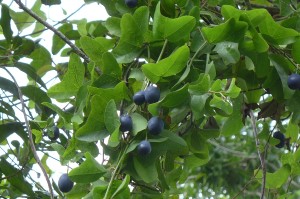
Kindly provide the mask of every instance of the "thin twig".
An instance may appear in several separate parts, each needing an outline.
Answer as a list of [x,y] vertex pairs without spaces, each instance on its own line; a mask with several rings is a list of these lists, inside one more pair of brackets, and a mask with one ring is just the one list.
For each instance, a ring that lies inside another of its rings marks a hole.
[[[84,4],[82,5],[77,9],[65,18],[59,21],[52,26],[54,27],[62,23],[67,21],[69,18],[75,14],[85,6],[87,4]],[[50,28],[44,28],[46,29],[39,30],[35,32],[29,33],[31,34],[23,35],[21,36],[23,37],[31,36],[33,35],[41,33],[49,29]]]
[[45,169],[42,164],[40,159],[37,153],[33,139],[33,137],[29,122],[26,114],[25,107],[26,107],[25,103],[23,99],[23,94],[16,80],[9,70],[8,71],[5,67],[4,69],[9,75],[13,80],[15,85],[17,88],[19,96],[19,100],[21,101],[21,105],[22,111],[24,118],[29,137],[29,143],[35,159],[41,169],[44,176],[47,182],[50,194],[51,199],[54,199],[54,194],[52,188],[51,183]]
[[253,130],[254,138],[255,136],[255,141],[259,158],[261,163],[262,175],[262,187],[260,199],[263,199],[264,197],[265,192],[266,178],[266,172],[265,161],[265,157],[263,153],[261,153],[259,148],[260,144],[258,137],[258,133],[256,125],[256,119],[252,111],[250,111],[249,114],[250,114],[251,122]]
[[257,158],[257,156],[255,155],[250,154],[250,155],[246,153],[234,150],[221,145],[220,144],[216,142],[211,140],[208,140],[206,141],[213,145],[223,150],[221,150],[222,152],[226,151],[238,157],[253,159],[251,158]]
[[236,199],[240,194],[244,192],[247,187],[257,175],[260,169],[261,168],[258,168],[254,175],[252,177],[244,186],[241,191],[236,194],[232,199]]
[[31,10],[24,5],[21,1],[22,0],[14,0],[19,6],[19,7],[32,17],[45,26],[53,32],[73,49],[75,53],[79,55],[81,57],[87,62],[90,62],[90,60],[88,56],[74,44],[62,33],[55,28],[50,24],[44,20]]

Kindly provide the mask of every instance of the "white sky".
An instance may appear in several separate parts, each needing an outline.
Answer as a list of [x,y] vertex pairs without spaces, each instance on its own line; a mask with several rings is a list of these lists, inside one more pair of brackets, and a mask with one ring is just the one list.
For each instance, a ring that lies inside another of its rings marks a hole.
[[[85,3],[83,0],[62,0],[62,4],[49,7],[43,5],[42,8],[46,15],[50,24],[54,24],[61,20],[65,18],[76,10]],[[108,16],[103,6],[95,3],[85,5],[79,12],[78,12],[72,16],[69,20],[73,20],[85,18],[89,21],[101,20],[105,20]],[[61,165],[59,161],[54,160],[49,157],[47,163],[54,173],[51,177],[50,181],[54,180],[56,184],[61,174],[67,172],[67,167]],[[30,173],[33,179],[38,182],[48,191],[48,187],[40,169],[37,164],[32,168],[34,169]],[[49,29],[40,36],[41,40],[40,43],[51,51],[53,33]],[[19,86],[24,86],[28,84],[27,78],[25,74],[17,70],[9,69],[15,76],[17,80],[23,80],[18,82]],[[21,11],[15,2],[11,4],[12,0],[3,0],[2,4],[3,3],[8,5],[12,4],[10,8],[18,12],[22,12]],[[43,77],[44,83],[56,76],[56,72],[53,71],[48,73]],[[53,57],[56,63],[67,61],[65,58],[61,58],[58,52],[58,55]],[[22,140],[16,136],[10,136],[8,140],[10,142],[13,140],[17,140],[22,144]],[[30,8],[35,1],[31,1],[23,0],[23,4],[24,3]],[[3,70],[0,69],[1,76],[10,79]],[[28,32],[22,32],[21,36],[31,33],[33,29],[33,25]],[[48,153],[58,159],[59,158],[56,152],[52,153]],[[12,26],[14,35],[16,35],[17,31],[16,27]],[[19,112],[16,111],[18,116],[23,120],[23,115]],[[102,161],[102,156],[103,155],[99,154],[98,161]],[[33,171],[37,171],[42,175],[38,178],[36,173]],[[78,165],[76,164],[72,164],[71,167],[74,168]],[[54,80],[50,84],[54,84],[58,82]],[[63,8],[67,14],[65,16],[62,9]],[[42,153],[38,153],[41,158],[43,155]],[[0,150],[0,155],[4,153]],[[47,88],[51,87],[48,83]],[[5,149],[2,145],[1,148]]]

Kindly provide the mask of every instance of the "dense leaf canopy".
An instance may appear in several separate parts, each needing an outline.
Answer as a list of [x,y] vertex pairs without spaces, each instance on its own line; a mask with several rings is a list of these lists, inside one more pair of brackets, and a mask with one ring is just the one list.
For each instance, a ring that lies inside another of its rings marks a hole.
[[[290,85],[290,75],[299,73],[300,53],[300,3],[296,0],[138,0],[137,6],[127,6],[124,0],[84,0],[85,4],[97,3],[104,6],[109,16],[106,20],[89,21],[84,18],[77,20],[63,20],[53,25],[41,8],[45,6],[60,6],[61,0],[36,0],[32,8],[26,7],[25,1],[15,0],[11,4],[17,4],[20,9],[14,9],[9,5],[1,3],[0,36],[0,147],[5,149],[0,158],[0,194],[4,198],[96,198],[135,198],[299,198],[300,165],[299,134],[300,112],[300,87]],[[76,167],[68,170],[68,176],[75,185],[70,192],[64,193],[59,190],[56,180],[52,180],[54,169],[46,160],[53,151],[61,165],[76,163]],[[158,87],[160,100],[142,99],[140,105],[136,105],[132,99],[135,93],[146,90],[150,86]],[[29,173],[38,164],[45,173],[40,177],[47,179],[47,185],[35,183]],[[53,32],[51,49],[40,44],[40,34],[46,31]],[[21,81],[10,69],[16,69],[28,76],[28,85],[20,86]],[[52,71],[56,71],[59,82],[53,85],[43,79]],[[131,117],[126,121],[130,131],[120,130],[120,114]],[[139,152],[140,142],[146,140],[150,143],[143,153]],[[153,117],[162,122],[158,127],[147,122]],[[150,134],[148,128],[160,129]],[[67,58],[69,62],[63,62],[58,58]],[[30,35],[22,33],[32,29]]]

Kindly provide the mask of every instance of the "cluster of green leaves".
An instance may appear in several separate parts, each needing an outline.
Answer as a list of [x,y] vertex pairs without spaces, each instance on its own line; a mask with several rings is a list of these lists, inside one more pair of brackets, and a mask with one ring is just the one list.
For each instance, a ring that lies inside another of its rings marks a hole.
[[[79,165],[69,172],[70,179],[76,183],[72,190],[64,195],[69,198],[178,198],[181,193],[184,197],[233,196],[242,192],[246,199],[260,194],[263,173],[256,150],[264,153],[267,170],[265,188],[276,198],[297,197],[297,181],[300,175],[298,139],[300,116],[299,91],[291,90],[287,85],[288,74],[296,73],[300,62],[300,37],[298,24],[300,20],[297,1],[277,1],[273,4],[268,1],[252,1],[248,4],[235,1],[210,0],[203,4],[198,0],[164,0],[140,1],[135,9],[127,8],[123,0],[85,0],[86,4],[96,2],[104,5],[110,17],[104,21],[64,21],[57,29],[84,51],[91,61],[85,63],[57,35],[53,35],[51,52],[34,39],[45,27],[37,23],[32,37],[19,36],[35,20],[26,13],[14,11],[5,4],[1,5],[1,31],[5,38],[0,41],[0,66],[4,68],[14,67],[27,74],[30,82],[20,89],[28,101],[28,111],[36,114],[30,114],[30,127],[34,136],[37,150],[43,152],[56,151],[63,166],[75,161]],[[14,198],[24,195],[32,197],[48,198],[46,191],[39,185],[34,186],[28,182],[28,171],[36,164],[28,144],[28,137],[23,124],[15,112],[18,90],[14,82],[0,75],[0,87],[3,92],[0,99],[0,144],[14,147],[1,157],[0,167],[2,195]],[[146,88],[151,83],[156,84],[161,92],[160,102],[136,107],[132,100],[133,93]],[[160,116],[165,121],[165,129],[159,136],[147,134],[147,121],[152,116]],[[119,112],[129,114],[133,121],[133,131],[122,134],[119,130]],[[270,136],[277,128],[287,136],[285,153],[273,147],[280,142]],[[51,70],[56,70],[61,81],[49,88],[41,79]],[[257,127],[259,131],[260,149],[256,147],[253,135],[254,129],[248,116],[250,111],[257,113]],[[136,149],[140,141],[146,139],[151,143],[152,151],[148,156],[139,156]],[[51,141],[43,135],[55,125],[64,130],[58,141]],[[45,14],[40,10],[42,3],[48,5],[60,4],[60,1],[37,1],[31,9],[46,21]],[[52,56],[58,54],[62,57],[69,57],[69,63],[52,64]],[[8,143],[6,138],[16,132],[24,141]],[[97,162],[96,158],[101,151],[110,158],[105,162]],[[49,175],[52,168],[45,163],[48,157],[46,153],[41,160]],[[68,104],[68,109],[60,108],[53,100]],[[6,159],[14,155],[19,162],[15,165]],[[20,33],[15,35],[10,27],[13,22]],[[53,187],[60,196],[64,196],[53,181]],[[31,63],[24,63],[21,58],[29,58]],[[251,9],[255,6],[269,9]]]

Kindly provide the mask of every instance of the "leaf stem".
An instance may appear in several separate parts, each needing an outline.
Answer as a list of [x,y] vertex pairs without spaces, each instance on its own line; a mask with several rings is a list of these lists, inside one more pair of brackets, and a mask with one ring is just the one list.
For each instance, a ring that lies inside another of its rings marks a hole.
[[160,61],[164,52],[168,42],[167,38],[164,42],[162,49],[156,63]]
[[124,159],[126,154],[126,152],[129,146],[129,144],[127,144],[125,148],[122,152],[122,154],[119,159],[115,169],[113,172],[112,176],[111,177],[107,188],[103,199],[108,199],[109,192],[111,188],[113,181],[118,172],[118,170]]

